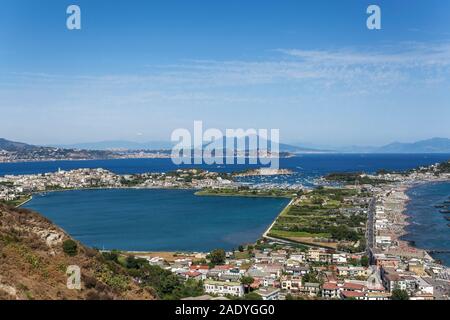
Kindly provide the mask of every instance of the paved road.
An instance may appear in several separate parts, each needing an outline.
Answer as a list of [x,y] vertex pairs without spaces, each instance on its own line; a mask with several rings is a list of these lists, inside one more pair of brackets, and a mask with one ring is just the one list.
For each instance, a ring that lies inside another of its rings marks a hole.
[[366,229],[366,238],[367,242],[366,247],[367,254],[370,255],[370,253],[371,249],[375,246],[374,237],[374,230],[375,226],[374,226],[376,202],[376,198],[374,197],[373,197],[369,204],[368,213],[368,217]]

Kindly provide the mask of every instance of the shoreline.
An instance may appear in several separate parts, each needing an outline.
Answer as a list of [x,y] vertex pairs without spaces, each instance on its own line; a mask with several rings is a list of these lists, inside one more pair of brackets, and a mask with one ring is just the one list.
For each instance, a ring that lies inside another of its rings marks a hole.
[[398,245],[398,249],[406,251],[410,253],[422,253],[426,259],[436,262],[435,261],[430,252],[433,250],[418,247],[414,241],[409,240],[405,240],[404,237],[410,234],[407,229],[413,222],[410,214],[408,214],[408,205],[411,200],[407,193],[412,189],[419,186],[431,184],[450,183],[450,180],[446,179],[441,180],[425,181],[416,181],[401,185],[395,186],[394,191],[400,194],[403,199],[401,203],[401,208],[398,213],[398,223],[401,227],[398,233],[393,233],[393,240],[397,241]]
[[28,199],[17,205],[16,204],[16,208],[20,208],[21,207],[32,200],[33,198],[33,197],[31,194],[30,197]]

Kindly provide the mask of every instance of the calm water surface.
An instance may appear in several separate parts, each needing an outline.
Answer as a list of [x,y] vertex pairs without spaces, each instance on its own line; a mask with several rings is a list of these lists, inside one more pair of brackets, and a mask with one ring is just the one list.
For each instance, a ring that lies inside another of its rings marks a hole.
[[232,249],[242,244],[256,241],[288,203],[289,199],[229,197],[196,197],[191,190],[153,190],[119,189],[117,190],[93,190],[58,192],[35,196],[25,207],[36,210],[64,229],[76,239],[89,246],[98,248],[143,251],[207,251],[217,248]]
[[[407,193],[410,198],[407,208],[410,224],[406,230],[408,234],[404,236],[404,240],[414,241],[416,246],[423,249],[432,250],[450,250],[450,222],[445,219],[446,215],[450,217],[450,214],[443,214],[438,211],[441,211],[433,206],[437,204],[441,204],[450,198],[450,183],[433,183],[420,185],[409,190]],[[440,253],[432,255],[437,259],[441,260],[445,265],[450,266],[450,253]]]

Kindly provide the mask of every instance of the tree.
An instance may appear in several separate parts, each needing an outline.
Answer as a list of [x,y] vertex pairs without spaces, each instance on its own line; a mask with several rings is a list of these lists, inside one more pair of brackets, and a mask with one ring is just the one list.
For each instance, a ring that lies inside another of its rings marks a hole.
[[244,287],[248,293],[249,290],[248,289],[251,284],[253,284],[254,280],[255,279],[249,276],[245,276],[241,278],[241,282],[244,286]]
[[243,299],[246,300],[251,300],[255,301],[256,300],[262,300],[262,297],[258,294],[254,292],[249,292],[251,293],[246,294]]
[[367,256],[363,256],[362,255],[361,260],[360,262],[363,267],[368,267],[369,265],[369,258]]
[[244,251],[244,248],[241,244],[238,248],[239,251],[242,252]]
[[288,293],[285,298],[285,300],[295,300],[293,296],[291,295],[293,294]]
[[408,291],[402,290],[397,288],[392,291],[392,294],[391,299],[394,300],[409,300],[409,296],[407,292]]
[[253,278],[249,276],[245,276],[241,278],[241,282],[243,285],[247,285],[247,286],[252,284],[254,282],[254,278]]
[[118,259],[119,255],[119,252],[115,250],[110,251],[102,252],[102,256],[108,261],[112,261],[116,263],[119,263]]
[[77,255],[78,251],[78,247],[76,242],[70,239],[63,241],[63,252],[70,256],[74,256]]
[[210,257],[211,263],[216,264],[214,265],[220,264],[224,264],[226,256],[225,251],[222,249],[215,249],[217,250],[213,250],[210,254]]

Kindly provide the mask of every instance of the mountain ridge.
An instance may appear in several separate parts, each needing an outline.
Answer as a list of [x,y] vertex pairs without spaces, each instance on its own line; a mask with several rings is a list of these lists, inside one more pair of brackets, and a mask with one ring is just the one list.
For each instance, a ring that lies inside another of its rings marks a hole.
[[[21,153],[26,152],[49,151],[59,151],[64,150],[69,151],[73,154],[79,152],[84,156],[92,152],[98,152],[97,157],[102,155],[106,157],[110,156],[109,151],[118,150],[127,150],[131,151],[142,150],[169,150],[176,144],[166,141],[137,142],[122,140],[115,140],[95,142],[90,142],[77,144],[38,146],[25,143],[12,141],[0,137],[0,150],[5,150],[9,152],[16,152]],[[406,143],[402,142],[394,142],[381,146],[348,146],[336,148],[322,149],[324,148],[305,147],[295,144],[278,143],[280,152],[288,152],[296,154],[309,153],[390,153],[450,153],[450,139],[446,138],[435,137],[435,138]],[[270,145],[273,143],[264,139],[261,145]],[[229,145],[229,139],[223,140],[224,145]],[[203,147],[210,145],[206,143]]]

